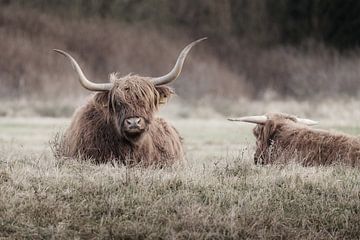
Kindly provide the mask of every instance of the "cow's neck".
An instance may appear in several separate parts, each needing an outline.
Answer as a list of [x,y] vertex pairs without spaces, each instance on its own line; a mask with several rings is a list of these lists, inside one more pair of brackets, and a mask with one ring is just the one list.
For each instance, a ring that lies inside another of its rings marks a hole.
[[136,141],[132,141],[128,139],[125,139],[125,141],[130,147],[138,150],[139,149],[143,148],[147,148],[151,141],[150,135],[146,132],[144,132],[140,139]]

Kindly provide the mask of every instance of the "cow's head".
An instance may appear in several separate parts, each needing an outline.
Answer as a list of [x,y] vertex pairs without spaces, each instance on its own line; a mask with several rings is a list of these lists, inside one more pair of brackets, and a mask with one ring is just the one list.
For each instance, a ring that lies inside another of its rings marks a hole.
[[102,110],[107,120],[113,123],[119,135],[132,143],[139,141],[147,130],[152,121],[154,113],[158,109],[159,105],[165,103],[173,92],[171,88],[166,85],[179,77],[186,57],[192,47],[206,38],[203,38],[193,42],[185,47],[180,54],[174,67],[169,73],[163,76],[155,78],[147,77],[143,77],[136,75],[129,75],[119,78],[117,74],[111,74],[109,83],[95,83],[87,79],[80,67],[73,57],[64,51],[53,49],[57,52],[67,57],[71,62],[73,67],[78,74],[81,85],[88,90],[97,92],[94,97],[94,103],[97,108]]
[[318,123],[309,119],[299,118],[295,116],[287,114],[281,113],[268,113],[261,116],[249,116],[237,118],[229,118],[228,121],[236,121],[252,123],[256,124],[255,128],[253,129],[253,133],[256,139],[256,148],[254,156],[254,160],[255,164],[266,164],[268,161],[268,155],[271,154],[270,152],[273,141],[274,142],[276,134],[280,131],[283,126],[289,124],[297,124],[310,126]]

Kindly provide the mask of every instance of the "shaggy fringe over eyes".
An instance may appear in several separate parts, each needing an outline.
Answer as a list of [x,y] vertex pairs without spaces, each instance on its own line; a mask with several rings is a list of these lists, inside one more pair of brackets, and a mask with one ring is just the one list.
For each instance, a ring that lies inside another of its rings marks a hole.
[[112,102],[119,102],[132,108],[136,111],[140,111],[143,109],[147,112],[157,110],[157,106],[156,104],[158,101],[159,95],[152,84],[148,81],[144,81],[142,77],[134,76],[129,75],[124,77],[125,81],[120,78],[115,80],[114,79],[117,75],[112,73],[111,78],[114,83],[114,86],[111,92],[111,96]]
[[110,75],[110,81],[114,83],[114,87],[109,93],[108,97],[111,102],[112,108],[115,112],[117,105],[121,106],[122,115],[127,116],[140,116],[146,119],[150,120],[154,112],[158,110],[161,98],[166,98],[170,96],[173,92],[169,87],[165,86],[154,86],[149,78],[140,77],[136,75],[128,75],[119,79],[117,72]]
[[261,141],[261,147],[266,147],[270,146],[273,137],[276,131],[279,127],[281,125],[288,123],[296,123],[296,117],[289,114],[279,113],[269,113],[265,115],[267,116],[269,120],[263,125],[259,125],[259,124],[253,129],[253,133],[256,138],[257,138],[260,143]]
[[113,89],[107,92],[96,92],[93,99],[94,106],[103,113],[107,122],[109,122],[111,116],[117,112],[124,117],[129,116],[137,116],[142,117],[146,120],[151,121],[154,112],[158,110],[160,104],[166,103],[166,102],[174,92],[171,88],[165,85],[155,86],[151,83],[150,78],[146,78],[135,75],[128,75],[124,77],[119,77],[117,72],[110,75],[110,82],[114,83]]

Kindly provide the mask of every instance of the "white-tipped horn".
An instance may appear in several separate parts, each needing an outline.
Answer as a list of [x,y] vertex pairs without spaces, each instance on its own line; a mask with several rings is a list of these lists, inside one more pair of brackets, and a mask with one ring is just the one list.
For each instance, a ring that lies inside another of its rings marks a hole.
[[56,49],[52,49],[56,52],[63,55],[69,59],[73,67],[77,73],[79,77],[80,83],[83,87],[91,91],[107,91],[111,89],[113,85],[112,83],[94,83],[87,79],[80,67],[74,58],[69,54],[61,50]]
[[317,123],[319,122],[308,119],[300,118],[296,118],[297,122],[310,126],[315,125],[319,124]]
[[177,79],[181,72],[185,59],[192,47],[196,45],[198,43],[208,38],[205,37],[195,41],[186,46],[181,52],[177,60],[175,65],[171,71],[167,74],[163,76],[155,78],[152,78],[154,85],[163,85],[171,82]]
[[229,121],[238,121],[251,123],[258,124],[265,124],[265,122],[269,119],[264,115],[260,116],[249,116],[237,118],[228,118]]

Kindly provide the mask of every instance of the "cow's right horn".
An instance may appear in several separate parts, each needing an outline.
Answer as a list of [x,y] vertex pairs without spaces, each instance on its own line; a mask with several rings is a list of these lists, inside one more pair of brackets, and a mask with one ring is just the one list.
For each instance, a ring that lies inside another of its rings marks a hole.
[[186,57],[193,46],[194,46],[198,43],[208,38],[205,37],[195,41],[186,46],[181,52],[177,60],[175,65],[171,71],[167,74],[163,76],[155,78],[152,78],[154,85],[163,85],[171,82],[178,78],[178,77],[180,74]]
[[264,115],[260,116],[249,116],[237,118],[228,118],[229,121],[238,121],[251,123],[260,124],[265,124],[265,122],[269,119]]
[[69,54],[61,50],[56,49],[52,49],[56,52],[65,56],[70,60],[73,67],[77,73],[79,77],[80,83],[83,87],[91,91],[107,91],[111,89],[113,85],[112,83],[94,83],[87,79],[80,67],[74,58]]

